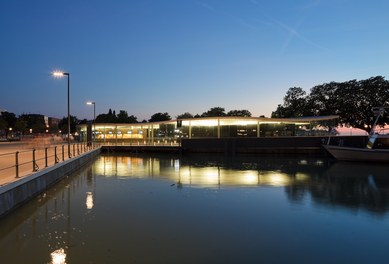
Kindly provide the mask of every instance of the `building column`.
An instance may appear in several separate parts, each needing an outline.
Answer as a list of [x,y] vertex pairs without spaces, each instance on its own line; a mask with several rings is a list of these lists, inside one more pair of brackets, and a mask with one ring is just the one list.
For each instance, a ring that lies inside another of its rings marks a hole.
[[257,122],[257,137],[260,137],[260,124],[261,123]]
[[115,131],[114,129],[115,133],[115,145],[117,145],[117,136],[118,132],[117,134],[118,130],[117,132],[117,126],[115,126]]
[[217,138],[220,138],[220,120],[218,117],[217,121],[218,119],[217,132]]
[[104,145],[106,142],[106,128],[105,125],[103,130],[104,132]]
[[191,121],[189,121],[189,139],[193,138],[192,137],[192,130]]
[[154,143],[154,129],[152,124],[151,127],[151,143]]

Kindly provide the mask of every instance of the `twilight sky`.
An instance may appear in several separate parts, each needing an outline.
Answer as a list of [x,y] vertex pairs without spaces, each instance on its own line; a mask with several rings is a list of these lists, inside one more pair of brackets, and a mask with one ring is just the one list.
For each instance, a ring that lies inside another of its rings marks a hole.
[[50,0],[5,0],[0,3],[0,93],[0,108],[16,114],[37,113],[60,118],[67,115],[67,79],[53,79],[49,73],[55,70],[62,70],[70,73],[71,113],[80,119],[93,117],[93,108],[84,104],[89,100],[96,101],[96,114],[105,113],[111,108],[116,111],[123,110],[138,117],[139,122],[157,112],[167,112],[173,117],[186,112],[200,114],[215,106],[225,107],[226,111],[237,109],[247,109],[255,116],[264,115],[269,116],[283,100],[286,90],[297,85],[307,91],[316,85],[328,82],[366,79],[378,75],[386,76],[389,69],[389,0],[273,0],[95,0],[70,0],[66,1]]

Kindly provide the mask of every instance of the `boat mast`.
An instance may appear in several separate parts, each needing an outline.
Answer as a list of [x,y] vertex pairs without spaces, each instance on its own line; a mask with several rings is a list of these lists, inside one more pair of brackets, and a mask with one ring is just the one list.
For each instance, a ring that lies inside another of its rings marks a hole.
[[382,116],[385,111],[385,109],[388,107],[373,107],[372,110],[376,115],[376,118],[370,131],[369,136],[372,137],[370,136],[374,135],[376,126],[379,118],[381,117],[379,116]]

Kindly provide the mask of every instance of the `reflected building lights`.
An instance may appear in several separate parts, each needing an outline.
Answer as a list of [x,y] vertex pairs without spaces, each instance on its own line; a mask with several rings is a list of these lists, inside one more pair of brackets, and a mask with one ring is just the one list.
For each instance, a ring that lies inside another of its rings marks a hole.
[[260,178],[260,183],[263,185],[268,185],[280,187],[290,185],[291,181],[291,177],[289,175],[279,172],[272,172],[270,171],[265,174],[262,174]]
[[64,249],[61,248],[56,250],[51,253],[51,264],[66,264],[66,255]]
[[86,202],[86,206],[88,210],[91,210],[93,208],[94,204],[93,200],[93,196],[92,192],[87,192],[86,195],[87,193]]
[[244,171],[243,174],[242,181],[243,181],[245,185],[254,185],[259,184],[258,180],[258,173],[259,172],[250,170],[251,171]]
[[175,171],[179,171],[180,169],[180,162],[177,158],[175,161],[174,159],[174,165]]
[[115,176],[141,178],[158,177],[194,187],[202,187],[239,186],[256,186],[260,185],[285,186],[292,184],[297,181],[309,181],[309,176],[303,173],[299,172],[292,175],[279,171],[245,170],[237,170],[221,167],[198,167],[191,165],[181,165],[180,159],[171,159],[168,163],[162,162],[157,158],[123,157],[110,157],[108,156],[103,158],[97,163],[96,172],[106,176]]

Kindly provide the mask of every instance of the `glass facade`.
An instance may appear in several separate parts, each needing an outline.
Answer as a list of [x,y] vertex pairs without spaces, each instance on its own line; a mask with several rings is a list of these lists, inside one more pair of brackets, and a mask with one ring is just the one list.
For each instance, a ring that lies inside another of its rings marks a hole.
[[[122,124],[95,124],[93,133],[95,141],[99,142],[121,144],[177,144],[181,138],[187,138],[191,139],[200,138],[213,138],[248,137],[252,138],[257,137],[277,137],[288,136],[311,135],[316,134],[312,130],[313,125],[323,120],[326,121],[337,118],[337,116],[330,116],[326,117],[320,117],[292,119],[277,119],[265,118],[243,117],[228,117],[198,118],[179,120],[174,120],[150,123]],[[78,130],[81,141],[86,141],[88,130],[86,125],[79,125]],[[323,130],[320,131],[322,136]]]

